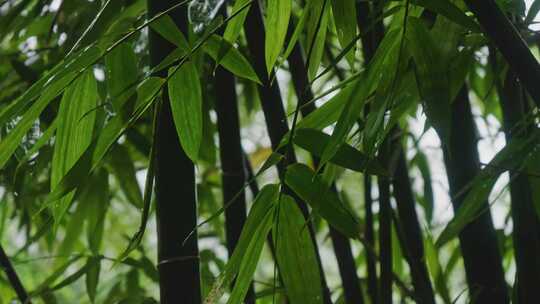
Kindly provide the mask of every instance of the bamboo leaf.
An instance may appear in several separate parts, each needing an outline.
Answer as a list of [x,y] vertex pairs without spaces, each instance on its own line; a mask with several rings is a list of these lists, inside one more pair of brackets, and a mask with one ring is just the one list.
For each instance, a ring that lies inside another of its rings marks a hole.
[[[337,32],[341,47],[344,48],[350,44],[351,42],[356,40],[357,19],[356,14],[356,6],[355,0],[332,0],[332,9]],[[355,54],[356,47],[352,47],[350,51],[345,54],[351,68],[354,68]]]
[[361,230],[357,218],[347,209],[334,192],[329,189],[321,178],[315,174],[315,172],[305,165],[301,164],[293,164],[288,167],[285,176],[285,182],[300,198],[308,203],[313,210],[344,235],[350,238],[358,238]]
[[526,139],[515,138],[500,151],[473,180],[468,191],[464,193],[462,192],[468,189],[464,189],[457,195],[466,195],[462,204],[458,209],[455,215],[445,227],[436,241],[436,246],[440,248],[449,241],[460,233],[467,225],[478,217],[482,212],[487,211],[482,209],[483,204],[487,200],[492,189],[500,175],[508,170],[519,170],[526,164],[526,160],[531,156],[533,151],[537,145],[539,133],[535,133]]
[[[156,77],[150,77],[141,84],[137,89],[137,99],[133,102],[129,102],[125,104],[121,113],[113,117],[105,126],[101,131],[100,135],[77,161],[47,197],[45,201],[44,207],[48,206],[53,202],[61,198],[68,193],[79,186],[97,166],[111,147],[129,126],[141,116],[149,107],[161,89],[164,82],[163,79]],[[132,96],[134,92],[126,92],[125,98]]]
[[320,275],[316,257],[315,249],[309,231],[305,228],[306,222],[301,212],[293,198],[287,195],[283,195],[279,203],[277,221],[272,231],[274,236],[277,260],[287,295],[291,303],[323,303],[323,300]]
[[416,64],[416,71],[417,83],[424,105],[424,109],[430,123],[435,129],[445,144],[449,142],[450,135],[451,113],[450,94],[449,81],[445,64],[434,40],[424,23],[419,18],[410,17],[408,20],[408,45]]
[[467,28],[472,31],[477,32],[481,32],[480,26],[471,17],[466,15],[462,10],[449,0],[412,0],[411,2],[415,4],[426,8],[447,18],[455,23]]
[[324,45],[326,41],[326,36],[328,24],[330,8],[329,0],[315,0],[309,2],[306,8],[309,10],[306,22],[307,31],[308,73],[308,77],[311,81],[315,77],[321,62],[324,49]]
[[132,44],[126,42],[120,45],[109,53],[105,58],[107,86],[108,92],[112,99],[112,103],[115,109],[119,109],[123,104],[119,104],[123,99],[118,98],[125,90],[134,85],[135,85],[138,79],[138,71],[137,67],[138,63],[136,56],[133,50]]
[[87,294],[91,302],[94,304],[98,285],[101,266],[101,259],[94,257],[90,257],[87,262],[88,268],[86,272],[85,278],[86,288]]
[[[384,175],[388,175],[384,167],[374,159],[370,159],[364,154],[350,145],[344,143],[338,150],[334,156],[328,161],[348,169],[369,174]],[[314,129],[299,129],[295,131],[294,143],[307,150],[317,157],[321,156],[324,148],[328,143],[331,136]]]
[[218,62],[220,46],[229,45],[227,53],[219,60],[219,64],[237,76],[243,78],[253,81],[260,84],[261,83],[255,71],[247,59],[235,48],[227,41],[216,35],[212,35],[203,46],[204,51],[210,55],[216,62]]
[[257,196],[250,211],[236,247],[225,269],[215,281],[204,302],[206,304],[217,303],[223,295],[227,286],[230,286],[241,270],[243,275],[237,278],[243,282],[233,288],[234,298],[243,299],[243,294],[247,289],[244,284],[247,275],[248,285],[253,273],[253,264],[256,264],[259,258],[261,250],[267,235],[271,228],[275,205],[278,199],[279,193],[279,185],[266,185]]
[[187,61],[178,68],[171,68],[169,71],[170,78],[168,87],[172,114],[176,128],[182,147],[188,156],[193,162],[197,162],[202,136],[202,95],[199,76],[196,68],[193,62]]
[[394,30],[387,34],[381,43],[371,62],[365,79],[361,79],[355,83],[346,99],[346,102],[341,112],[335,128],[329,141],[325,146],[321,159],[320,167],[327,162],[334,156],[345,141],[350,130],[356,121],[367,98],[377,87],[384,70],[393,70],[397,62],[399,47],[402,35],[400,30]]
[[182,50],[188,54],[190,48],[188,43],[185,37],[180,29],[176,25],[172,19],[169,15],[164,15],[150,24],[151,29],[158,33],[164,38],[175,45]]
[[[51,176],[51,188],[55,188],[64,176],[77,161],[91,143],[93,134],[96,117],[95,109],[98,104],[98,100],[97,83],[91,70],[87,71],[76,80],[65,92],[60,104],[59,114],[59,118],[53,154]],[[75,193],[71,193],[54,203],[52,210],[55,221],[56,226],[64,215]]]
[[265,40],[265,55],[266,67],[269,75],[272,71],[275,63],[283,47],[289,23],[292,7],[292,1],[288,0],[268,0],[266,10],[267,14],[265,22],[266,33]]

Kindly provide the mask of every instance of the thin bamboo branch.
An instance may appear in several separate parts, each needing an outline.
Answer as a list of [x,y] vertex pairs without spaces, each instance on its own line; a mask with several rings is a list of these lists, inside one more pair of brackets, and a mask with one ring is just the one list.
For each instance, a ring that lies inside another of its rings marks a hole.
[[4,271],[10,284],[17,295],[21,303],[30,304],[31,302],[27,292],[15,270],[2,246],[0,244],[0,266]]

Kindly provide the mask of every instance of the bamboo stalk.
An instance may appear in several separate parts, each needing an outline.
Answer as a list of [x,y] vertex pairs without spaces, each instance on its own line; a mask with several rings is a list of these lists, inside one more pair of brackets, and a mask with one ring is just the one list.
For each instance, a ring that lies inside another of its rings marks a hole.
[[0,244],[0,266],[4,271],[8,280],[20,301],[25,304],[31,304],[31,302],[27,292],[22,283],[6,253]]
[[[244,185],[246,181],[246,171],[244,165],[244,157],[241,142],[239,116],[237,101],[237,96],[235,88],[236,83],[233,75],[219,65],[216,69],[214,80],[216,101],[215,106],[217,117],[217,126],[219,137],[219,148],[222,171],[222,181],[223,203],[230,202],[234,199],[233,203],[224,211],[225,220],[226,243],[229,255],[231,257],[238,242],[241,232],[246,220],[246,202],[244,189]],[[255,303],[255,293],[253,284],[251,284],[246,295],[245,303]]]
[[477,18],[484,29],[487,35],[501,52],[507,61],[510,67],[521,81],[535,102],[537,106],[540,106],[540,87],[537,82],[540,78],[540,66],[528,47],[528,46],[514,26],[498,6],[494,0],[466,0],[465,2]]
[[[259,77],[263,85],[258,86],[258,91],[273,151],[276,151],[283,137],[288,133],[289,129],[283,104],[278,85],[276,81],[271,82],[267,75],[265,60],[265,36],[264,25],[260,5],[258,1],[254,1],[249,9],[244,26],[249,51],[251,55],[253,66]],[[321,277],[321,281],[324,303],[331,303],[330,293],[326,281],[313,226],[309,223],[308,228],[315,248],[315,252]],[[296,157],[292,149],[285,150],[285,159],[277,165],[280,178],[284,177],[286,166],[296,162]],[[308,219],[308,210],[306,204],[289,190],[284,189],[294,197],[305,218]]]
[[[236,101],[236,94],[234,91],[234,79],[231,74],[218,67],[215,78],[216,88],[216,93],[220,96],[220,100],[215,104],[217,116],[222,171],[223,197],[223,202],[230,202],[234,197],[234,201],[229,207],[225,209],[225,219],[226,243],[229,255],[231,256],[238,242],[241,232],[246,220],[246,207],[245,194],[243,189],[246,178],[243,164],[239,130],[238,111]],[[255,303],[255,296],[253,285],[251,285],[245,299],[246,303]],[[242,194],[237,195],[238,191]]]
[[391,237],[392,225],[392,209],[390,199],[390,184],[387,178],[383,177],[378,177],[379,201],[379,240],[380,270],[379,293],[379,299],[381,304],[389,304],[393,303],[392,298],[393,267],[392,254],[392,241]]
[[[371,191],[372,181],[370,175],[364,175],[364,188],[365,230],[364,234],[366,242],[374,249],[375,244],[375,240],[373,212],[372,208],[373,202]],[[378,303],[378,289],[376,264],[377,262],[375,257],[372,251],[366,250],[367,278],[367,287],[372,303]]]
[[[508,297],[500,253],[488,203],[487,201],[482,203],[481,209],[487,210],[463,229],[459,236],[469,290],[469,295],[474,296],[475,303],[508,303]],[[476,131],[468,96],[468,90],[465,85],[460,91],[457,98],[452,104],[452,123],[450,131],[452,135],[447,146],[443,149],[453,206],[455,210],[460,208],[467,193],[460,193],[480,171],[476,137]]]
[[[158,267],[160,283],[160,295],[161,303],[176,303],[197,304],[201,302],[201,294],[198,243],[196,233],[183,244],[184,240],[197,225],[195,175],[193,164],[181,147],[173,121],[167,91],[165,87],[158,119],[156,134],[156,208],[158,243]],[[151,65],[156,66],[174,49],[173,45],[153,31],[149,31],[149,44]],[[177,3],[175,0],[148,0],[148,16],[153,16]],[[183,32],[187,34],[187,11],[185,7],[181,7],[170,14],[175,23]]]
[[[531,186],[527,175],[522,172],[509,171],[513,177],[510,182],[511,210],[513,225],[513,241],[515,256],[517,276],[517,295],[519,303],[527,303],[528,300],[536,297],[537,285],[540,280],[540,239],[538,231],[539,222],[534,209]],[[512,71],[508,71],[502,88],[499,87],[500,91],[499,96],[504,119],[503,125],[507,143],[511,143],[513,139],[518,139],[528,135],[526,130],[519,130],[518,123],[523,121],[524,116],[524,101],[523,91],[516,76]]]
[[393,179],[393,193],[396,200],[398,215],[403,233],[401,245],[407,259],[411,273],[412,281],[417,299],[418,303],[424,303],[435,304],[435,298],[427,267],[425,263],[425,259],[422,234],[415,208],[416,205],[408,173],[407,163],[403,149],[399,141],[397,144],[398,157]]

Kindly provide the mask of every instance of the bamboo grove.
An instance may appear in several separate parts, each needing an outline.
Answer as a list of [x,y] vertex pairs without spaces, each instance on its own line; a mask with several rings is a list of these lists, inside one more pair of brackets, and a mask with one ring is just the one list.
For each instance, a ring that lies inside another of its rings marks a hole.
[[537,25],[540,0],[131,0],[0,0],[0,304],[9,303],[293,303],[382,303],[540,303],[537,290],[540,279],[540,138],[538,108],[540,104],[540,37]]

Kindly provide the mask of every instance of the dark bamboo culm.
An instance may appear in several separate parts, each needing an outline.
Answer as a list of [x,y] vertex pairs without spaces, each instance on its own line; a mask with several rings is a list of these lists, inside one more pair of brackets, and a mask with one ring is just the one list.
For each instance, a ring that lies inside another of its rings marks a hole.
[[[246,202],[244,189],[244,185],[246,181],[246,171],[244,165],[244,159],[243,150],[241,144],[239,116],[237,101],[237,96],[235,88],[236,82],[233,75],[220,66],[217,66],[215,73],[214,82],[215,90],[215,108],[217,116],[217,126],[219,137],[219,149],[221,162],[222,174],[223,204],[232,202],[225,210],[225,221],[226,243],[229,255],[231,256],[238,242],[241,232],[246,220]],[[246,295],[245,303],[255,303],[255,295],[252,283]],[[224,6],[221,12],[224,14]]]
[[528,46],[512,23],[498,6],[495,0],[466,0],[465,2],[476,17],[488,36],[506,59],[510,67],[521,81],[523,85],[532,97],[538,107],[540,105],[540,87],[537,82],[540,78],[540,66],[530,50]]
[[[500,253],[488,203],[486,200],[482,205],[482,210],[487,210],[465,227],[459,235],[461,249],[464,262],[469,292],[475,303],[509,303],[508,295],[502,266]],[[452,114],[451,136],[448,145],[443,149],[453,206],[455,210],[459,209],[468,191],[462,192],[480,171],[477,145],[476,130],[471,110],[467,87],[463,86],[456,99],[452,104]]]
[[[513,238],[517,275],[517,287],[517,291],[518,303],[526,303],[531,299],[536,298],[537,287],[540,280],[540,236],[538,232],[539,222],[534,207],[531,187],[527,174],[522,172],[511,171],[510,191],[511,199],[511,212],[513,223]],[[503,114],[504,129],[507,143],[511,143],[515,139],[519,139],[528,136],[527,127],[524,123],[525,113],[525,92],[522,88],[515,74],[509,69],[500,92],[500,101]]]
[[393,267],[392,254],[392,208],[390,198],[390,186],[388,178],[383,177],[378,179],[379,199],[379,245],[380,267],[379,296],[378,297],[381,304],[392,304]]
[[397,135],[395,147],[398,154],[396,166],[392,181],[393,189],[393,195],[396,201],[397,210],[402,236],[399,240],[411,272],[411,277],[417,303],[435,304],[435,298],[428,271],[425,261],[425,258],[422,233],[415,208],[416,204],[408,172],[407,162],[405,152],[400,141],[399,129],[397,128],[392,132]]
[[[356,265],[349,240],[338,231],[329,225],[330,236],[332,241],[341,279],[342,281],[344,296],[347,303],[353,303],[362,304],[364,301],[360,281],[357,274]],[[301,46],[298,42],[294,47],[288,59],[289,68],[298,100],[301,107],[301,112],[304,117],[308,115],[316,109],[315,103],[306,103],[313,99],[313,95],[307,76],[307,70],[304,61],[304,54]],[[312,157],[315,166],[318,166],[319,161],[316,157]],[[336,191],[335,183],[331,188]],[[294,28],[291,24],[290,29]]]
[[[156,208],[158,243],[158,265],[160,284],[160,299],[163,304],[175,303],[197,304],[201,302],[201,293],[197,234],[192,235],[183,245],[184,240],[197,224],[196,207],[196,195],[194,166],[181,147],[173,121],[166,87],[163,92],[161,111],[158,114],[158,122],[155,136],[156,144]],[[151,65],[156,66],[174,49],[173,45],[153,31],[149,31],[149,44]],[[174,0],[148,0],[148,13],[151,17],[179,2]],[[187,18],[185,6],[173,11],[170,15],[179,28],[187,35]]]
[[27,292],[23,285],[6,253],[0,244],[0,267],[4,272],[9,283],[12,287],[20,301],[26,304],[31,304],[31,302]]
[[[260,5],[258,1],[254,1],[249,9],[244,27],[249,51],[252,59],[252,63],[262,83],[258,88],[259,95],[269,135],[273,150],[275,151],[283,137],[288,133],[289,129],[284,108],[277,81],[271,82],[267,75],[265,60],[265,52],[264,48],[265,36],[264,25]],[[330,292],[327,285],[317,244],[313,227],[309,224],[308,229],[314,243],[320,273],[323,293],[324,303],[331,303]],[[287,165],[297,161],[293,150],[285,151],[285,160],[278,163],[278,173],[282,179]],[[308,210],[306,204],[297,197],[295,198],[305,218],[308,218]],[[293,192],[291,195],[295,196]]]

